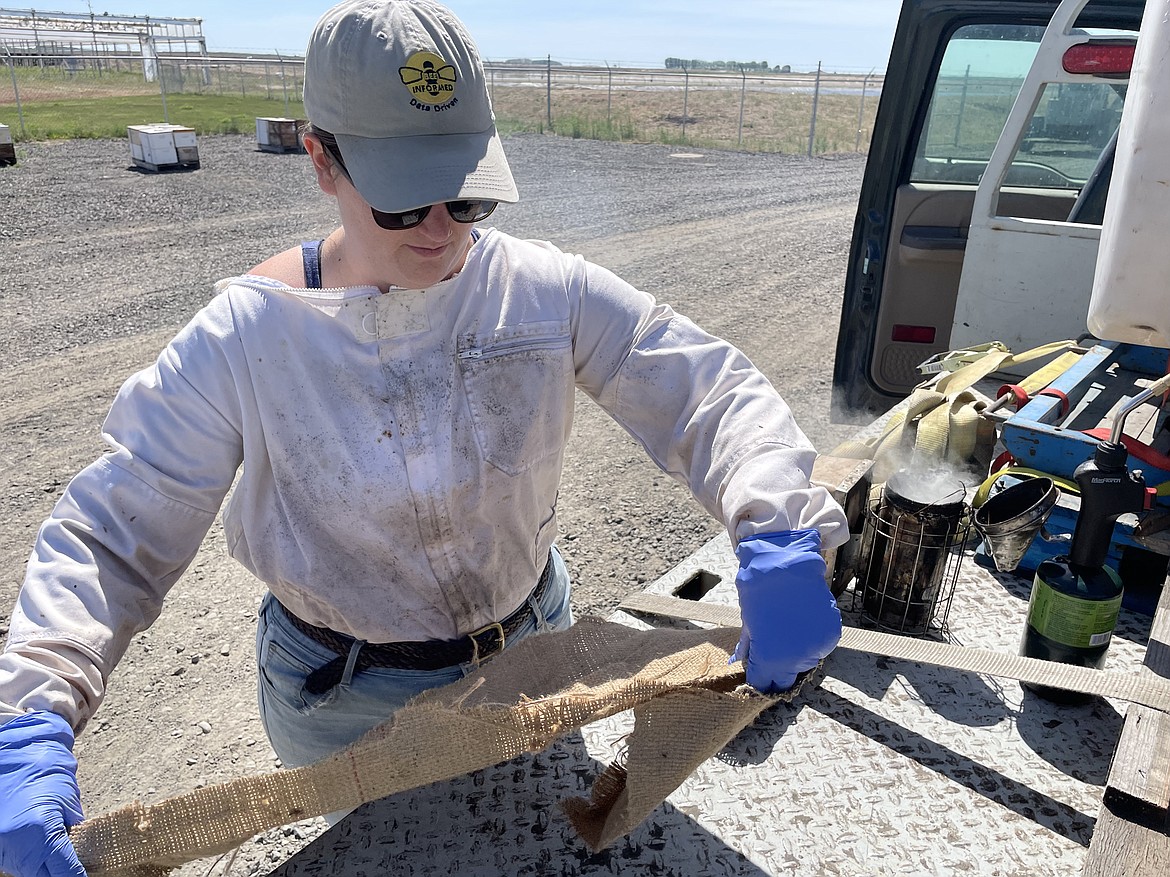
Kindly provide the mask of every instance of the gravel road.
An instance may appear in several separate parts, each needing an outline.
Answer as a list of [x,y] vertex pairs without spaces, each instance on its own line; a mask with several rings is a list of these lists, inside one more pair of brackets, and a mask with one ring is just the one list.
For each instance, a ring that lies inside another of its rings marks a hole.
[[[3,433],[7,535],[0,545],[0,621],[5,629],[36,529],[74,472],[102,451],[98,426],[117,387],[131,372],[150,363],[166,340],[209,298],[214,280],[238,273],[299,240],[325,236],[336,221],[336,208],[315,187],[304,156],[261,153],[250,136],[203,136],[199,170],[154,174],[133,169],[124,141],[76,141],[21,144],[16,167],[0,168],[0,290],[6,318],[0,322],[0,429]],[[515,235],[546,239],[608,267],[741,347],[777,385],[815,445],[827,451],[848,431],[828,421],[832,360],[852,218],[864,162],[858,155],[824,159],[726,152],[682,153],[673,148],[518,135],[504,140],[524,200],[500,208],[488,223]],[[137,798],[148,801],[277,766],[256,715],[252,642],[261,587],[230,561],[217,525],[154,627],[138,636],[110,681],[109,698],[77,741],[85,812],[93,817]],[[582,395],[561,490],[561,548],[573,574],[575,612],[605,615],[627,593],[660,576],[721,529],[680,486],[653,467],[636,443]],[[323,822],[313,820],[262,835],[241,849],[229,868],[236,875],[264,873],[322,830]],[[191,863],[180,877],[229,872],[226,861]]]

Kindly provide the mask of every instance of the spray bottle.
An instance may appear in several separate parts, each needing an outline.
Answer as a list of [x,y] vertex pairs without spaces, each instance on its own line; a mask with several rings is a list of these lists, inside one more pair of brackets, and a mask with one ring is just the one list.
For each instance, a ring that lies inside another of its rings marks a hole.
[[[1116,415],[1109,439],[1099,442],[1091,459],[1081,464],[1073,473],[1081,494],[1080,507],[1068,555],[1060,555],[1041,563],[1035,575],[1021,651],[1026,656],[1102,670],[1121,606],[1123,587],[1119,574],[1105,564],[1116,520],[1121,514],[1138,512],[1152,506],[1154,491],[1147,489],[1140,471],[1129,472],[1127,465],[1128,452],[1122,440],[1124,421],[1127,415],[1151,397],[1170,388],[1170,374],[1135,396]],[[1086,703],[1092,696],[1027,683],[1027,687],[1048,700],[1065,703]]]

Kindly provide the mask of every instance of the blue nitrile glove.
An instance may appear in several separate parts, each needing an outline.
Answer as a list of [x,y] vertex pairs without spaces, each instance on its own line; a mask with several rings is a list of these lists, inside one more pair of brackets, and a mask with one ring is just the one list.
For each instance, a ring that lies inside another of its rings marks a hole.
[[42,711],[16,716],[0,726],[0,870],[15,877],[84,877],[85,872],[67,835],[67,829],[83,820],[76,776],[76,761],[71,750],[75,736],[67,721],[55,713]]
[[814,667],[835,647],[840,638],[842,628],[840,612],[825,579],[826,565],[819,553],[820,539],[818,530],[807,529],[758,535],[741,541],[735,551],[741,566],[736,578],[743,628],[740,640],[731,661],[745,660],[747,683],[765,693],[776,693],[792,687],[799,673]]

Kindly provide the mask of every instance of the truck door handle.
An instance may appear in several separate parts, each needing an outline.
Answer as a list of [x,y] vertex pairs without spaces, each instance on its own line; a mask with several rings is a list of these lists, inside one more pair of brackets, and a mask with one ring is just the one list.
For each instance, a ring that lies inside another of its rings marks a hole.
[[900,242],[902,246],[923,250],[944,251],[961,251],[965,249],[967,238],[967,228],[948,226],[904,226],[901,233]]

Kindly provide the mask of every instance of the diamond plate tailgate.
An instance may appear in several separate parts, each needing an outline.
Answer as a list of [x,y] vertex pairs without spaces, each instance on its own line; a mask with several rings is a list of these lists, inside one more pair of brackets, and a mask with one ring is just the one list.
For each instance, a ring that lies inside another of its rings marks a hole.
[[[272,877],[388,873],[408,875],[587,875],[616,873],[678,875],[1071,875],[1082,871],[1126,705],[1101,699],[1084,706],[1057,706],[1026,693],[1014,682],[841,651],[830,656],[821,686],[769,711],[701,768],[628,837],[596,855],[576,836],[557,804],[566,798],[587,795],[592,779],[619,753],[633,719],[626,713],[590,726],[547,750],[456,780],[370,803],[351,814],[272,873]],[[1022,632],[1030,581],[963,565],[949,617],[950,641],[1015,653]],[[705,585],[721,580],[702,600],[733,604],[735,560],[726,538],[720,536],[646,590],[672,594],[701,572]],[[1139,669],[1151,619],[1124,611],[1109,656],[1109,670]],[[638,626],[648,621],[620,612],[613,619]],[[841,597],[847,623],[853,623],[850,592]]]

